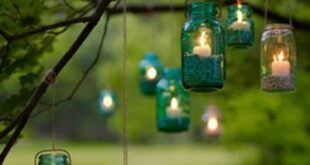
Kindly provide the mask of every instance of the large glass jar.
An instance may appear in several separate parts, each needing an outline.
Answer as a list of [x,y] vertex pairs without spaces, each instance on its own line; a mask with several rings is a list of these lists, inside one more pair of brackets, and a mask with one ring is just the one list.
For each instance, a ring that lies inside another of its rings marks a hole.
[[261,86],[263,90],[269,92],[273,92],[294,91],[296,88],[296,47],[295,38],[292,26],[287,24],[271,24],[267,25],[263,34],[261,42]]
[[190,97],[188,92],[183,89],[181,82],[181,69],[164,69],[164,77],[158,82],[157,87],[157,127],[159,131],[166,132],[180,132],[188,130],[190,122]]
[[55,154],[49,153],[45,153],[47,154],[43,154],[39,156],[39,160],[38,165],[70,165],[69,161],[68,160],[68,156],[65,154],[59,153]]
[[112,113],[113,114],[116,109],[116,99],[117,101],[116,93],[114,91],[108,90],[102,90],[100,93],[98,100],[98,108],[97,108],[100,114],[101,114],[105,117],[109,117]]
[[141,61],[139,66],[140,70],[140,88],[142,92],[143,93],[149,95],[155,94],[156,92],[156,87],[157,83],[161,77],[162,73],[162,67],[159,60],[158,56],[154,53],[152,52],[148,52],[146,53],[145,53],[144,57]]
[[252,46],[254,42],[254,34],[255,36],[254,27],[254,22],[252,18],[251,17],[252,13],[251,8],[247,5],[241,4],[243,5],[232,5],[228,7],[228,18],[226,22],[226,44],[229,46],[237,48],[243,48]]
[[191,91],[205,92],[214,91],[222,88],[224,84],[224,80],[225,74],[224,70],[225,66],[225,54],[224,31],[219,22],[216,18],[217,13],[217,9],[214,3],[199,2],[195,2],[190,5],[189,10],[189,19],[185,24],[182,31],[181,38],[182,64],[182,74],[183,86],[187,89]]

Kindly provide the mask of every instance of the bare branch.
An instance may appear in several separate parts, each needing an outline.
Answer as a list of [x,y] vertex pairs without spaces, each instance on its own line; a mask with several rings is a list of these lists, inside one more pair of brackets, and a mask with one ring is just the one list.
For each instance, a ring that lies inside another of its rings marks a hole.
[[[37,105],[42,96],[44,95],[49,85],[47,82],[48,78],[49,75],[46,75],[44,79],[41,83],[37,88],[32,96],[28,101],[28,103],[25,107],[22,112],[9,126],[14,127],[11,129],[14,129],[16,125],[18,125],[17,126],[13,134],[8,142],[5,147],[4,147],[0,156],[0,164],[4,164],[3,163],[7,155],[16,141],[18,137],[28,121],[33,111],[33,110]],[[111,2],[113,0],[102,0],[98,2],[98,5],[96,10],[78,37],[69,49],[55,66],[54,65],[53,71],[55,74],[57,76],[65,66],[71,59],[75,54],[76,52],[84,42],[85,40],[92,31],[97,24],[105,10],[106,10],[108,6]],[[17,123],[15,124],[11,124],[13,123]],[[11,130],[7,131],[10,132]]]

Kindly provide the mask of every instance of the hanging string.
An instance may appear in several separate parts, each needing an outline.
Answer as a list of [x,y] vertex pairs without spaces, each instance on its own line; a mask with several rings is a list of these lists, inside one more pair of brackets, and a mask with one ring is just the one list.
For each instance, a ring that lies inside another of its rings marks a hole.
[[56,90],[56,86],[55,81],[52,85],[52,110],[51,109],[52,113],[52,150],[55,150],[56,146],[55,148],[56,144],[55,146],[56,142],[56,122],[55,115],[56,117],[55,112],[55,106]]
[[267,24],[268,15],[268,11],[269,5],[268,0],[265,0],[265,5],[264,18],[264,28]]
[[173,53],[174,37],[174,24],[175,22],[171,20],[175,20],[173,19],[174,7],[173,0],[171,0],[169,1],[170,5],[170,19],[171,17],[170,24],[171,22],[170,27],[170,31],[171,35],[170,38],[171,36],[170,41],[170,50],[169,54],[170,53],[169,57],[170,57],[169,61],[172,62],[170,61],[174,61],[173,58],[174,57]]
[[292,4],[293,6],[292,1],[293,0],[289,0],[288,4],[288,8],[289,12],[288,10],[289,18],[289,22],[292,28],[293,26],[292,13]]
[[185,15],[184,13],[186,19],[188,16],[188,10],[189,0],[185,0],[185,3],[184,4],[186,9],[185,10]]
[[124,78],[123,85],[123,95],[122,99],[123,103],[123,163],[124,165],[128,165],[128,130],[127,126],[128,120],[128,116],[127,97],[127,83],[128,79],[127,74],[127,55],[128,57],[127,50],[127,0],[123,0],[123,80]]

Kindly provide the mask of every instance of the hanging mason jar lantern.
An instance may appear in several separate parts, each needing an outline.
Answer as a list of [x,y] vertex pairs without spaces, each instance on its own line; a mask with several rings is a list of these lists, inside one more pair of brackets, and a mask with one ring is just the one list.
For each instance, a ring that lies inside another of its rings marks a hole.
[[254,42],[254,34],[255,36],[254,27],[254,22],[252,18],[251,19],[252,12],[250,6],[243,4],[236,4],[238,5],[233,5],[228,7],[228,19],[226,22],[226,44],[229,46],[237,48],[243,48],[252,46]]
[[43,150],[37,153],[35,157],[35,165],[70,165],[72,164],[71,159],[70,153],[65,150],[61,149],[52,149],[50,150]]
[[159,131],[166,132],[180,132],[188,130],[190,122],[190,98],[189,93],[184,90],[181,84],[181,69],[164,69],[164,77],[158,82],[157,87],[157,126]]
[[221,118],[220,113],[217,106],[213,105],[211,105],[207,107],[205,112],[202,117],[202,119],[204,123],[203,129],[203,133],[208,137],[213,138],[217,138],[221,136],[222,134],[222,130],[223,130],[221,122]]
[[272,92],[293,91],[296,89],[295,83],[296,79],[296,47],[294,34],[292,30],[292,26],[287,24],[271,24],[267,25],[263,34],[261,44],[261,85],[263,90],[268,92]]
[[182,51],[182,73],[183,85],[187,90],[202,92],[215,91],[222,88],[224,84],[224,80],[225,74],[224,70],[225,68],[225,55],[224,32],[222,27],[220,23],[216,18],[217,13],[217,9],[214,3],[195,2],[190,5],[189,10],[189,18],[187,22],[186,22],[182,31],[181,43]]
[[156,85],[159,80],[161,77],[162,71],[162,67],[159,60],[158,56],[154,53],[150,52],[147,52],[144,56],[144,57],[140,63],[139,67],[140,69],[140,85],[141,91],[145,94],[155,94],[156,90]]
[[102,90],[100,93],[98,100],[98,109],[99,113],[100,113],[104,116],[108,117],[109,116],[115,111],[116,107],[116,93],[112,91],[108,90]]

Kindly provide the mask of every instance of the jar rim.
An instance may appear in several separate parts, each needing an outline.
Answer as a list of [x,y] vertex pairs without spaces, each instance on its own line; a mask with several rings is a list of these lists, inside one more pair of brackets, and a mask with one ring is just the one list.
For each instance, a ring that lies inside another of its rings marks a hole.
[[246,9],[250,11],[251,9],[251,7],[247,4],[243,4],[237,5],[239,4],[232,4],[234,5],[230,5],[227,9],[229,10],[238,9]]
[[280,29],[293,29],[293,26],[289,24],[279,23],[272,23],[274,24],[269,24],[265,26],[265,30],[269,30]]

